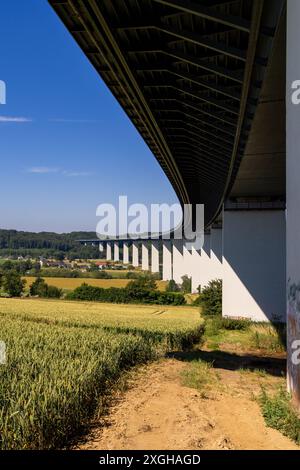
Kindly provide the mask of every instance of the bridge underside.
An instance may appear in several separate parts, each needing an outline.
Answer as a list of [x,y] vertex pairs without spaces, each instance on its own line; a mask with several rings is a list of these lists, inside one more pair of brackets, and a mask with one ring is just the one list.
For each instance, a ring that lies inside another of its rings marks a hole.
[[[276,76],[280,81],[280,67],[284,69],[281,50],[281,61],[273,60],[277,36],[284,34],[279,26],[284,4],[283,0],[106,0],[48,0],[121,105],[156,157],[169,179],[182,203],[205,203],[205,219],[207,228],[215,221],[226,198],[232,196],[236,199],[255,196],[284,197],[284,175],[278,169],[282,163],[272,164],[273,148],[267,149],[263,142],[265,136],[259,136],[255,131],[263,119],[268,122],[273,118],[273,129],[281,124],[276,119],[275,102],[280,100],[281,86],[274,86],[273,73],[270,69],[272,56]],[[255,176],[263,169],[270,184],[267,191],[262,179]],[[268,106],[261,99],[262,89],[272,105]],[[253,126],[256,117],[257,126]]]

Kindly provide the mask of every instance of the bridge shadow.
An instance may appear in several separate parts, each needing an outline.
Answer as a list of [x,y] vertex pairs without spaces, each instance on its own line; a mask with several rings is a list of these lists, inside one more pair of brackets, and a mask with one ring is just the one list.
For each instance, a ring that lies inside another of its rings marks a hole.
[[202,361],[212,364],[214,368],[232,371],[236,371],[244,369],[251,371],[260,370],[266,372],[266,373],[275,377],[281,377],[286,375],[286,358],[267,356],[261,356],[253,354],[236,354],[236,353],[218,350],[213,351],[197,350],[184,352],[180,351],[173,352],[168,354],[167,357],[185,362]]

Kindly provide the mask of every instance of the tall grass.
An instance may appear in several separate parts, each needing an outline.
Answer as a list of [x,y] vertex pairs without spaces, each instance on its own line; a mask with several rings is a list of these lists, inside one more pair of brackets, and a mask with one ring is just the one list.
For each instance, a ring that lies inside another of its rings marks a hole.
[[266,349],[275,352],[282,352],[286,350],[286,326],[283,324],[279,324],[275,325],[264,323],[259,324],[253,324],[251,328],[251,338],[253,345],[256,349]]
[[280,389],[275,395],[271,396],[267,394],[263,389],[260,398],[260,403],[265,420],[267,425],[281,432],[286,436],[293,440],[300,446],[300,419],[293,406],[290,397],[284,389]]
[[218,317],[207,317],[205,323],[205,338],[209,343],[209,345],[217,349],[224,344],[229,345],[239,345],[239,347],[250,350],[258,350],[266,352],[281,353],[286,350],[286,326],[282,324],[258,323],[247,320]]

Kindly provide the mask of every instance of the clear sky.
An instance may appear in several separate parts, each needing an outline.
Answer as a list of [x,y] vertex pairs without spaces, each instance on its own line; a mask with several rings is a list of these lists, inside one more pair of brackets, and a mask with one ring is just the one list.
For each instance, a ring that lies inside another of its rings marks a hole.
[[101,203],[116,203],[119,195],[128,195],[129,203],[164,203],[172,204],[178,202],[175,193],[154,157],[140,136],[73,39],[45,0],[15,0],[1,2],[0,53],[0,80],[5,81],[7,88],[7,104],[0,106],[0,151],[1,159],[0,202],[0,227],[36,231],[50,230],[60,232],[76,230],[96,230],[96,206]]

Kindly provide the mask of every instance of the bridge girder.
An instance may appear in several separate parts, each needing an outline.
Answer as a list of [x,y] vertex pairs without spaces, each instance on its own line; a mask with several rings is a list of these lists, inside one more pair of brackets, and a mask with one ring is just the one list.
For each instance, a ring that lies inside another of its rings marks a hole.
[[205,221],[207,226],[211,225],[218,215],[234,183],[255,114],[275,36],[284,5],[284,0],[237,0],[233,1],[211,0],[125,0],[48,0],[76,40],[132,121],[154,154],[169,179],[182,203],[205,203]]

